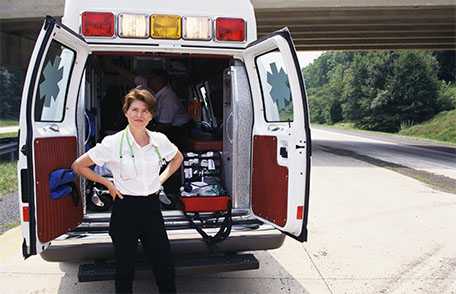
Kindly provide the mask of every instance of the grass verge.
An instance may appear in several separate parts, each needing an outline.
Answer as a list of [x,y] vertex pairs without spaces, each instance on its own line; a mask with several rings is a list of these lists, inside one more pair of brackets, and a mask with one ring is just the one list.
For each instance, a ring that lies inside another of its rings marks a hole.
[[11,138],[16,137],[18,136],[18,132],[10,132],[8,133],[0,133],[0,138]]
[[15,126],[19,125],[19,122],[15,120],[0,120],[0,127]]
[[16,161],[8,162],[4,161],[0,161],[0,198],[9,193],[11,193],[17,191],[17,179],[16,166],[17,162]]
[[456,110],[452,110],[439,113],[430,120],[420,124],[404,129],[399,132],[400,135],[404,135],[429,139],[456,144]]
[[339,122],[341,123],[337,123],[333,125],[329,125],[329,126],[342,129],[353,130],[360,130],[354,127],[354,123],[348,122]]

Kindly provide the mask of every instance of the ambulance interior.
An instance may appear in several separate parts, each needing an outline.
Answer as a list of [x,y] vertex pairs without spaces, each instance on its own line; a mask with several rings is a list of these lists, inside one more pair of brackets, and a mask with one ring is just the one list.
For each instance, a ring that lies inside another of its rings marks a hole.
[[[122,111],[122,98],[131,89],[135,87],[134,76],[145,76],[152,70],[163,70],[167,72],[169,83],[192,118],[192,128],[187,142],[188,150],[182,150],[196,154],[201,163],[207,167],[198,170],[184,170],[192,165],[192,160],[198,160],[185,157],[183,165],[173,185],[179,185],[177,192],[186,193],[192,190],[188,187],[184,189],[184,179],[190,179],[196,182],[204,182],[204,176],[214,176],[220,178],[220,185],[215,188],[220,190],[214,193],[228,194],[227,188],[232,185],[232,174],[224,165],[231,164],[223,161],[230,160],[231,155],[227,154],[223,155],[224,136],[223,132],[227,118],[226,101],[231,94],[230,83],[226,81],[226,71],[234,62],[233,56],[211,56],[164,54],[117,55],[106,53],[92,55],[89,60],[86,71],[85,82],[85,138],[84,147],[86,151],[106,136],[122,130],[128,125]],[[105,212],[109,212],[112,204],[112,200],[107,190],[102,186],[92,183],[86,183],[86,214]],[[168,200],[162,202],[162,210],[180,210],[174,195],[167,195]],[[95,172],[103,176],[109,177],[109,171],[102,167],[95,167]],[[153,125],[148,125],[149,130],[154,130]]]

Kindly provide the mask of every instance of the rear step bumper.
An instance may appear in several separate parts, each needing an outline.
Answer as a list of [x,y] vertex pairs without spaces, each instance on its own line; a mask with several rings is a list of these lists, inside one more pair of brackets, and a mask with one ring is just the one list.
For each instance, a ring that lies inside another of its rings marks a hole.
[[[229,254],[227,255],[205,256],[181,257],[175,261],[176,274],[184,275],[191,274],[211,273],[216,272],[223,272],[259,269],[259,263],[253,254]],[[80,265],[78,275],[79,282],[103,281],[108,280],[113,280],[115,276],[115,264],[103,262],[102,263],[84,264]],[[146,276],[150,277],[151,273],[151,269],[149,265],[143,262],[141,262],[136,264],[136,276]]]
[[[173,253],[177,260],[180,256],[193,254],[206,256],[211,253],[217,254],[263,250],[267,250],[279,248],[283,244],[285,236],[279,231],[268,225],[263,225],[253,228],[233,226],[230,236],[225,240],[219,243],[213,248],[209,249],[199,234],[194,229],[168,231],[168,235]],[[73,261],[78,262],[99,260],[110,260],[114,258],[113,248],[110,236],[106,233],[83,233],[63,236],[52,242],[50,246],[41,253],[41,257],[47,261],[58,262],[66,262]],[[212,235],[217,232],[217,229],[206,229],[206,232]],[[142,248],[138,245],[138,252],[142,255]]]

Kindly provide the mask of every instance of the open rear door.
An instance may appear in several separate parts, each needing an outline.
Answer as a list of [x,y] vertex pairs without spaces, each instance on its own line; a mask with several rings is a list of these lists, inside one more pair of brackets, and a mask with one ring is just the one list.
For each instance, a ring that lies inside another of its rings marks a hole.
[[288,235],[302,242],[307,240],[307,227],[309,196],[311,146],[307,102],[304,82],[292,39],[288,29],[283,29],[253,43],[248,46],[244,54],[244,60],[250,83],[254,108],[254,119],[252,143],[252,196],[251,203],[253,214],[261,220],[274,226]]
[[24,239],[22,248],[24,257],[40,253],[47,247],[50,241],[67,232],[81,223],[83,215],[82,201],[73,195],[68,195],[56,200],[51,199],[49,185],[49,174],[53,171],[60,168],[70,168],[77,155],[76,109],[78,93],[86,61],[89,53],[89,49],[84,39],[51,17],[47,17],[37,40],[29,65],[24,85],[22,99],[20,123],[20,148],[18,165],[19,187],[19,197],[23,235]]

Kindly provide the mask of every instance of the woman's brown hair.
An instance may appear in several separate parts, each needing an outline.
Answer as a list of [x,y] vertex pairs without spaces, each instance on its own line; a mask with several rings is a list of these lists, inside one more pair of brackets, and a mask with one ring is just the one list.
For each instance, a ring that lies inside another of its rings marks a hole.
[[129,93],[125,95],[122,109],[125,114],[128,110],[133,101],[137,100],[140,101],[144,102],[147,106],[148,109],[151,114],[155,114],[156,108],[156,97],[151,94],[147,89],[141,89],[135,88],[127,92]]

